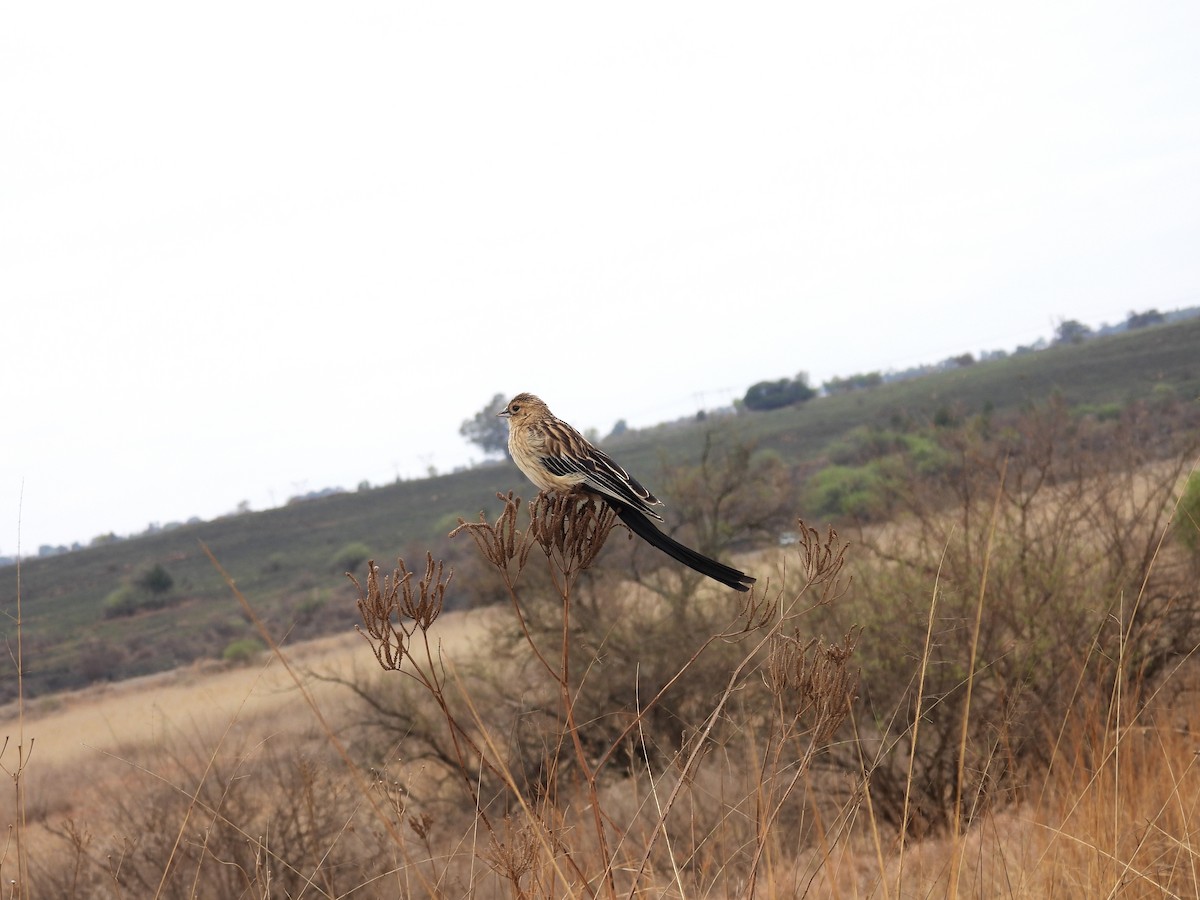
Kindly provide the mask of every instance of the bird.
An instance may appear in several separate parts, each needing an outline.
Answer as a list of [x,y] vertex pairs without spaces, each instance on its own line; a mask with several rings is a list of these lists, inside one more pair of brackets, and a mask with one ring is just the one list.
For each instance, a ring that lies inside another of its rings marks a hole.
[[650,520],[664,521],[654,507],[665,505],[612,458],[589,441],[575,428],[554,416],[544,401],[531,393],[518,393],[497,415],[508,421],[508,446],[511,457],[521,471],[539,490],[562,493],[582,493],[602,499],[633,533],[677,561],[718,582],[741,592],[747,592],[756,579],[741,571],[710,558],[676,541],[658,529]]

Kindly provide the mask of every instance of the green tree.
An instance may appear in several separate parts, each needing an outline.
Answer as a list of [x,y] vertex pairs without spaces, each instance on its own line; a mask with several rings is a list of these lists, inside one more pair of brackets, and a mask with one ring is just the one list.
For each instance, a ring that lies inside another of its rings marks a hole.
[[464,420],[460,428],[460,434],[468,441],[477,445],[487,454],[508,454],[507,443],[507,426],[505,421],[497,415],[503,409],[506,402],[503,394],[497,393],[473,418]]
[[1140,313],[1133,311],[1129,312],[1126,324],[1127,329],[1131,330],[1164,323],[1166,317],[1156,309],[1153,308]]
[[170,591],[174,584],[173,579],[162,565],[157,563],[143,572],[133,581],[136,586],[151,595],[161,595]]
[[1079,344],[1092,335],[1092,330],[1081,322],[1072,319],[1061,321],[1056,328],[1054,344]]
[[832,395],[839,394],[861,389],[876,387],[883,383],[882,375],[878,372],[859,373],[844,377],[834,377],[822,384],[827,394]]
[[762,381],[751,386],[742,401],[747,409],[758,411],[776,409],[805,402],[815,396],[815,392],[807,383],[807,376],[802,375],[794,379],[785,378],[774,381]]

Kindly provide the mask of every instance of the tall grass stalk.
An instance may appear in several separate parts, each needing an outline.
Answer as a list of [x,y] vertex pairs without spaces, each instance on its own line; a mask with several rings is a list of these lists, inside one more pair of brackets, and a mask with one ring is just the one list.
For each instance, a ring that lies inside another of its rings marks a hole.
[[[1004,457],[1001,466],[985,542],[969,655],[967,659],[967,679],[958,749],[957,772],[952,820],[953,826],[953,844],[957,846],[961,838],[962,816],[962,792],[972,701],[987,585],[998,518],[1005,487],[1008,458]],[[957,897],[959,886],[960,852],[955,851],[952,859],[951,896]],[[923,661],[922,668],[927,665]]]
[[[901,822],[906,824],[909,820],[914,770],[917,757],[915,750],[919,742],[920,731],[932,642],[942,572],[949,546],[949,539],[942,549],[931,593],[927,623],[917,682],[916,707],[913,721],[911,742],[913,749],[909,756],[904,792]],[[898,855],[895,894],[900,897],[903,880],[905,840],[908,832],[907,827],[900,827],[898,838]],[[872,808],[872,831],[878,846],[878,825],[874,820],[874,812]],[[880,859],[880,874],[883,875],[882,859]],[[886,885],[886,878],[881,882]]]
[[3,872],[3,861],[7,856],[8,847],[12,845],[16,861],[16,877],[8,879],[10,896],[24,898],[30,896],[28,861],[26,842],[28,827],[26,801],[25,771],[33,751],[33,739],[26,748],[25,739],[25,713],[24,662],[21,579],[22,570],[21,537],[21,522],[23,495],[23,484],[18,499],[17,550],[15,570],[16,590],[14,629],[15,633],[15,648],[10,648],[16,667],[17,689],[17,740],[15,749],[16,759],[14,766],[4,763],[3,758],[11,743],[7,735],[0,749],[0,767],[13,782],[15,822],[0,858],[0,876]]
[[[273,655],[281,664],[303,698],[307,707],[319,725],[323,734],[344,764],[361,795],[371,808],[377,821],[390,836],[398,848],[405,846],[390,816],[386,814],[375,794],[371,791],[361,770],[352,759],[345,746],[334,731],[304,680],[291,664],[274,637],[238,588],[233,578],[222,566],[210,549],[201,542],[202,549],[224,580],[245,614],[250,620]],[[415,867],[418,877],[424,879],[420,867]],[[425,884],[432,892],[433,885]]]

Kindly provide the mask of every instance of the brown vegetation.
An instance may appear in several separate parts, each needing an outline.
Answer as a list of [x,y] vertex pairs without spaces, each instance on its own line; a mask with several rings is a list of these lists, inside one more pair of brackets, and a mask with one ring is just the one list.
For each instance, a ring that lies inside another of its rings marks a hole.
[[[183,740],[120,743],[104,756],[45,771],[20,738],[1,757],[16,789],[9,812],[12,839],[0,859],[6,895],[84,897],[467,897],[1089,896],[1184,897],[1200,893],[1200,827],[1195,650],[1200,641],[1200,563],[1176,510],[1197,451],[1191,410],[1132,405],[1119,416],[1078,416],[1052,402],[1008,418],[980,417],[932,431],[939,465],[907,468],[901,455],[880,501],[889,518],[860,528],[853,548],[833,531],[797,526],[798,543],[747,558],[766,585],[746,598],[689,583],[670,568],[638,570],[641,583],[630,585],[622,532],[603,505],[544,495],[526,506],[509,494],[498,517],[459,526],[481,561],[470,577],[506,599],[506,606],[478,611],[481,638],[469,651],[442,642],[443,605],[460,584],[432,555],[412,571],[403,560],[390,572],[371,564],[358,590],[363,636],[357,655],[376,670],[320,668],[317,682],[288,669],[309,713],[249,722],[235,712],[225,727]],[[779,460],[749,453],[713,457],[671,483],[681,506],[711,517],[688,523],[720,553],[740,547],[766,507],[741,508],[719,485],[754,470],[769,499],[784,487]]]

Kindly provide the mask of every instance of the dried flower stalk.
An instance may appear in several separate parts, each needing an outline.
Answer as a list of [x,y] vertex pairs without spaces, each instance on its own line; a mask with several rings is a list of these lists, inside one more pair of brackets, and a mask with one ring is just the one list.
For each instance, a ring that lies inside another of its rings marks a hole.
[[384,575],[381,582],[379,568],[373,560],[369,560],[366,590],[353,575],[348,575],[359,593],[357,605],[365,627],[355,627],[372,646],[378,662],[386,670],[398,670],[408,651],[410,639],[417,630],[427,632],[442,612],[445,592],[454,572],[446,573],[443,561],[437,561],[427,552],[425,576],[413,584],[414,572],[408,570],[403,559],[397,559],[398,566],[391,575]]

